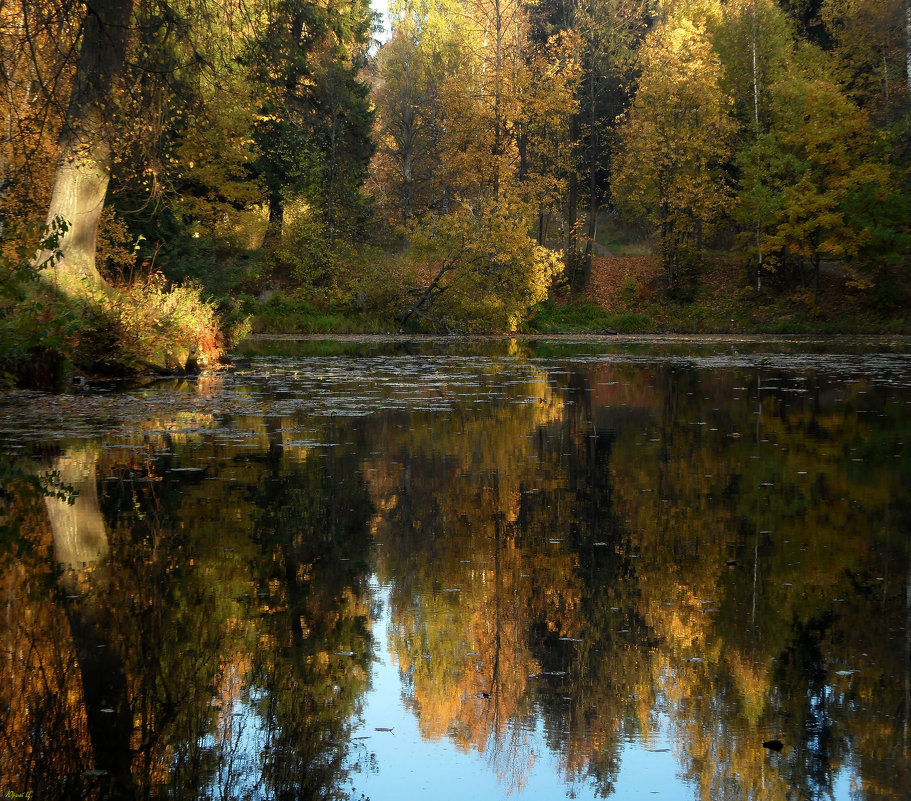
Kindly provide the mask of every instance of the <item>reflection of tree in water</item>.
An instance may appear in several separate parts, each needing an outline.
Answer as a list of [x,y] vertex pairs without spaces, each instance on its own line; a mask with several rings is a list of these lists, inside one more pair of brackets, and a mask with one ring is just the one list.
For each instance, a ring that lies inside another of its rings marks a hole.
[[[520,465],[530,451],[524,435],[536,419],[548,419],[554,408],[546,391],[538,404],[497,407],[489,419],[470,408],[455,410],[447,427],[420,419],[423,415],[385,417],[376,432],[385,458],[370,462],[371,487],[378,508],[377,537],[383,542],[378,570],[381,580],[391,583],[391,646],[404,682],[407,701],[417,713],[421,733],[432,740],[449,735],[459,748],[485,752],[508,786],[522,787],[532,748],[522,721],[528,716],[529,702],[525,692],[528,676],[539,669],[528,650],[526,592],[529,555],[517,546],[514,521],[521,496],[519,479],[534,475],[534,468]],[[504,480],[498,472],[506,467]]]
[[[858,772],[867,798],[895,797],[894,786],[882,797],[870,781],[879,769],[859,768],[892,726],[882,726],[901,707],[898,677],[904,670],[893,646],[896,631],[908,631],[902,616],[901,583],[894,566],[908,564],[907,545],[889,541],[883,530],[909,520],[901,472],[889,468],[889,458],[911,432],[884,390],[861,385],[820,389],[811,375],[795,393],[791,375],[677,370],[676,375],[655,375],[658,395],[671,395],[648,428],[619,437],[617,449],[628,455],[616,482],[619,505],[641,553],[639,579],[649,626],[668,644],[660,649],[662,692],[668,697],[681,762],[704,799],[743,798],[751,794],[816,798],[830,797],[835,774],[846,767]],[[778,735],[786,744],[781,755],[762,751],[759,744]],[[878,605],[869,590],[882,589]],[[860,739],[871,744],[857,750]]]
[[[459,439],[423,440],[415,418],[386,428],[384,444],[398,470],[376,463],[375,496],[380,498],[385,577],[393,581],[393,645],[425,737],[451,736],[464,747],[502,749],[503,763],[522,771],[521,749],[539,716],[550,748],[562,758],[569,779],[590,775],[605,796],[614,786],[624,736],[653,737],[666,715],[678,759],[703,800],[797,794],[826,797],[839,770],[858,770],[867,798],[891,797],[883,764],[894,764],[901,742],[905,709],[906,631],[903,566],[908,562],[907,543],[878,529],[908,530],[909,513],[903,476],[882,458],[911,434],[886,392],[863,389],[833,409],[834,390],[780,375],[665,367],[643,371],[609,365],[560,377],[569,406],[541,421],[460,416]],[[779,735],[787,742],[782,754],[765,751],[761,743]],[[520,669],[501,672],[506,653],[535,677],[526,681]],[[515,675],[512,698],[505,690],[509,671]],[[869,590],[880,588],[879,606]]]
[[620,766],[619,753],[624,739],[649,728],[648,715],[654,702],[650,654],[655,644],[638,610],[635,559],[631,557],[628,534],[618,518],[614,502],[612,465],[617,428],[624,426],[628,412],[619,409],[609,416],[599,418],[592,403],[593,389],[588,375],[572,371],[566,378],[567,405],[559,422],[538,431],[539,460],[544,470],[561,477],[546,491],[528,496],[520,521],[525,541],[538,550],[555,538],[565,542],[575,555],[575,567],[571,580],[577,587],[577,602],[557,616],[549,609],[537,618],[531,638],[549,680],[538,683],[537,696],[550,746],[561,758],[568,781],[576,782],[588,776],[603,797],[611,794]]
[[461,415],[458,438],[422,441],[418,421],[384,426],[386,454],[399,468],[373,478],[374,493],[381,493],[382,578],[392,582],[392,646],[424,736],[435,738],[449,734],[459,746],[487,752],[506,789],[524,785],[526,772],[534,760],[532,733],[540,716],[548,745],[563,757],[569,777],[589,775],[607,795],[616,773],[623,727],[632,710],[647,709],[650,692],[639,693],[648,665],[630,646],[640,636],[642,624],[628,615],[629,603],[619,601],[632,568],[619,541],[623,533],[612,516],[610,478],[611,433],[594,434],[583,406],[559,404],[561,417],[493,408],[491,415]]
[[[243,447],[175,436],[153,467],[92,448],[53,453],[47,462],[84,487],[82,505],[46,514],[45,499],[8,503],[0,591],[7,603],[0,691],[0,769],[14,791],[30,789],[43,798],[242,796],[253,791],[284,797],[331,797],[345,770],[349,724],[365,685],[370,639],[364,582],[373,526],[380,536],[380,580],[392,583],[392,647],[423,734],[486,753],[507,788],[521,786],[541,732],[571,781],[591,781],[606,796],[614,787],[625,737],[653,738],[663,719],[683,773],[700,799],[827,797],[839,772],[851,771],[863,800],[899,798],[911,792],[908,730],[911,701],[908,463],[911,434],[902,396],[868,384],[834,387],[808,378],[795,394],[787,374],[601,365],[556,373],[538,387],[538,403],[515,405],[496,397],[486,410],[455,406],[448,420],[426,412],[379,416],[329,432],[336,447],[289,446],[295,422],[244,418],[234,430],[257,431]],[[55,549],[72,567],[64,579],[53,566]],[[781,754],[761,749],[770,736],[785,741]]]
[[[81,695],[81,676],[76,652],[70,640],[60,635],[69,626],[57,593],[57,579],[53,556],[53,539],[47,523],[43,494],[19,464],[2,459],[2,499],[0,510],[0,586],[5,606],[3,624],[0,628],[0,648],[2,652],[0,691],[0,770],[4,792],[23,793],[31,791],[39,796],[72,799],[96,797],[83,773],[91,766],[91,742]],[[57,777],[74,777],[67,788]],[[54,743],[54,748],[41,747],[48,739]]]
[[[170,598],[172,558],[156,559],[142,540],[134,543],[130,529],[105,527],[95,483],[99,450],[80,446],[61,455],[55,466],[80,497],[71,505],[54,498],[22,499],[21,511],[49,505],[49,516],[20,529],[31,547],[11,555],[8,577],[22,577],[18,589],[10,585],[7,597],[16,601],[8,606],[8,653],[18,656],[5,662],[4,687],[19,687],[4,725],[3,761],[17,766],[4,772],[10,792],[30,792],[48,798],[110,798],[149,797],[180,761],[174,758],[171,743],[197,741],[200,727],[189,725],[196,712],[210,710],[212,663],[217,664],[217,646],[195,622],[217,619],[203,616],[204,598],[190,582]],[[198,797],[199,786],[181,776],[185,794],[172,797]]]
[[371,539],[368,524],[373,512],[355,451],[332,446],[314,451],[302,464],[283,464],[275,447],[254,492],[253,502],[259,510],[252,535],[259,549],[255,582],[264,615],[254,656],[250,697],[260,717],[264,736],[263,781],[277,799],[338,798],[338,783],[344,778],[352,721],[367,682],[372,640],[368,624],[366,569]]
[[801,798],[814,799],[831,798],[834,774],[839,768],[839,752],[846,753],[843,742],[835,749],[833,722],[829,713],[832,689],[829,684],[822,644],[833,621],[828,614],[821,618],[808,621],[806,625],[799,626],[790,645],[778,663],[775,677],[777,684],[790,688],[791,698],[786,705],[793,716],[787,723],[788,735],[793,738],[794,746],[784,767],[790,785]]
[[[247,449],[215,449],[218,467],[166,469],[193,461],[186,444],[170,442],[170,455],[152,468],[137,457],[125,463],[90,447],[71,452],[54,465],[80,494],[76,505],[31,497],[13,498],[4,521],[17,536],[4,536],[5,566],[2,577],[8,624],[3,630],[3,680],[0,684],[0,758],[6,790],[50,798],[239,798],[269,787],[276,797],[333,797],[346,751],[347,720],[364,688],[369,647],[364,596],[369,503],[352,456],[335,454],[328,463],[283,464],[280,451],[261,458]],[[269,750],[261,756],[249,750],[265,742]],[[103,498],[97,491],[97,477],[106,476]],[[61,578],[54,558],[68,562]],[[43,509],[50,504],[53,536]],[[250,702],[262,713],[262,721],[250,713]]]

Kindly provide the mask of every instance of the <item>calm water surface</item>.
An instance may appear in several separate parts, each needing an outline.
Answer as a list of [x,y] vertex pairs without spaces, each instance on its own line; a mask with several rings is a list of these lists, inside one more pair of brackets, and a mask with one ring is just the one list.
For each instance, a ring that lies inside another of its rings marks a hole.
[[31,792],[34,799],[500,799],[897,799],[911,796],[911,356],[881,344],[840,355],[809,345],[706,343],[662,346],[552,343],[279,343],[252,345],[228,368],[197,379],[134,387],[104,386],[67,396],[0,395],[2,600],[0,664],[0,795]]

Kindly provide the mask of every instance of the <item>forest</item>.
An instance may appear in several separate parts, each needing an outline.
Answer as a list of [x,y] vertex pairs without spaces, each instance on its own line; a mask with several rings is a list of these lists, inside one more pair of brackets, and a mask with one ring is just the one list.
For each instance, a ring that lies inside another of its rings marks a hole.
[[0,237],[0,382],[51,386],[72,370],[111,373],[182,369],[191,353],[211,359],[249,332],[782,331],[906,331],[911,183],[911,1],[895,0],[394,0],[384,20],[364,0],[3,0],[0,4]]

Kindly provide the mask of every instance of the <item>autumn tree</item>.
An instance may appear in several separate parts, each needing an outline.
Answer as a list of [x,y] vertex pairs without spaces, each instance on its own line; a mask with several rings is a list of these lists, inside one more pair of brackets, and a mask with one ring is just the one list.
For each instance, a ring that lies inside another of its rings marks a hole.
[[[450,211],[467,202],[475,207],[516,197],[528,202],[553,195],[566,179],[569,144],[568,125],[576,104],[574,96],[580,70],[573,36],[563,35],[533,39],[527,7],[512,0],[479,0],[461,8],[448,3],[406,3],[394,11],[392,39],[379,52],[375,95],[379,111],[379,137],[385,189],[403,195],[401,217],[405,220],[418,210]],[[427,199],[418,203],[416,181],[429,188]],[[416,179],[416,170],[428,177]]]
[[531,41],[527,57],[527,78],[521,94],[522,101],[516,125],[519,160],[517,176],[523,196],[538,208],[536,239],[539,245],[547,244],[547,219],[555,212],[561,212],[570,202],[567,195],[577,190],[575,143],[571,137],[579,111],[577,93],[582,73],[582,65],[577,55],[581,43],[574,31],[567,30],[538,43]]
[[55,263],[48,278],[68,291],[79,291],[82,286],[97,286],[104,283],[95,264],[95,250],[98,227],[107,191],[113,156],[113,131],[108,113],[111,107],[116,86],[123,71],[134,1],[99,0],[85,14],[81,24],[81,43],[61,139],[48,215],[49,223],[58,217],[66,219],[71,228],[61,242],[63,258]]
[[533,218],[533,206],[505,201],[476,210],[465,208],[414,227],[409,234],[416,257],[424,260],[433,272],[429,282],[399,316],[401,324],[413,317],[421,318],[436,329],[449,332],[458,331],[515,330],[530,308],[546,298],[548,287],[559,269],[556,254],[536,244],[528,234]]
[[523,48],[527,37],[527,20],[519,0],[471,0],[467,7],[472,38],[469,42],[475,64],[474,82],[475,95],[474,114],[475,141],[479,158],[474,165],[480,184],[494,202],[498,202],[515,168],[517,157],[514,121],[518,111],[517,86],[521,80]]
[[400,31],[396,31],[380,52],[374,95],[378,110],[378,151],[372,174],[381,182],[382,189],[377,199],[380,209],[386,212],[390,222],[395,219],[402,225],[406,225],[434,175],[432,155],[438,147],[439,133],[433,130],[432,115],[426,112],[434,106],[434,92],[426,83],[426,77],[422,68],[422,54],[411,38]]
[[825,0],[820,12],[833,41],[833,57],[841,84],[853,101],[869,111],[882,121],[887,121],[911,109],[911,90],[908,83],[911,78],[906,72],[911,44],[906,26],[908,4],[899,0]]
[[545,38],[535,38],[528,9],[522,3],[481,0],[468,6],[469,83],[455,76],[449,93],[453,106],[453,136],[447,137],[448,151],[460,154],[465,176],[463,192],[476,205],[518,200],[539,206],[564,205],[571,164],[572,144],[571,122],[577,109],[576,90],[580,74],[577,40],[571,32],[560,32]]
[[528,236],[540,229],[542,211],[562,203],[571,159],[567,133],[576,105],[574,94],[580,71],[573,38],[569,33],[532,43],[527,8],[512,0],[477,0],[460,10],[445,3],[406,3],[393,16],[393,38],[380,52],[375,96],[379,107],[379,152],[373,168],[381,205],[394,198],[401,222],[412,221],[407,230],[414,256],[422,262],[429,281],[398,317],[402,322],[419,315],[443,327],[514,327],[533,304],[544,297],[553,273],[553,259]]
[[[18,28],[25,51],[30,53],[28,85],[41,89],[32,95],[49,110],[44,116],[45,134],[58,127],[54,120],[55,98],[67,96],[59,115],[59,139],[49,201],[48,223],[62,217],[70,227],[62,242],[63,258],[45,275],[67,291],[82,291],[105,283],[94,261],[99,227],[112,175],[118,175],[121,187],[129,183],[133,209],[147,201],[157,204],[172,186],[179,124],[174,110],[186,111],[194,77],[206,72],[213,76],[221,66],[217,49],[227,52],[232,30],[225,22],[241,8],[235,3],[219,6],[204,0],[182,3],[102,2],[87,9],[55,4],[22,3]],[[57,53],[52,59],[41,54]]]
[[868,116],[847,99],[837,85],[815,65],[812,56],[769,89],[770,128],[742,151],[740,161],[743,176],[738,216],[762,217],[766,222],[769,269],[795,270],[806,285],[805,267],[810,267],[814,302],[818,301],[820,266],[822,259],[854,257],[870,234],[852,223],[846,215],[846,204],[862,187],[879,186],[884,191],[874,203],[884,202],[891,180],[887,167],[871,152],[873,138]]
[[575,168],[570,175],[567,225],[571,232],[577,228],[575,210],[581,197],[588,202],[588,213],[581,255],[576,253],[578,236],[572,233],[567,258],[573,285],[584,287],[588,282],[600,208],[612,200],[612,155],[617,143],[617,121],[628,107],[631,98],[637,51],[646,28],[645,7],[629,0],[578,0],[572,7],[571,26],[579,43],[581,75],[576,92],[579,107],[572,125]]
[[249,165],[254,157],[252,89],[240,62],[246,18],[239,3],[219,5],[204,1],[175,7],[180,15],[146,2],[138,4],[124,72],[111,112],[117,134],[106,208],[102,216],[98,249],[99,268],[110,280],[162,268],[171,280],[183,279],[215,241],[229,242],[241,228],[249,209],[262,198],[257,186],[250,178]]
[[[745,148],[769,128],[770,120],[769,87],[787,71],[793,48],[792,26],[778,4],[770,0],[745,0],[724,5],[714,20],[711,36],[724,68],[720,86],[733,99],[732,113],[740,130],[740,145]],[[745,229],[740,235],[744,250],[756,261],[756,287],[761,290],[766,252],[764,208],[757,204],[751,209],[752,217],[739,217]]]
[[78,10],[61,3],[5,2],[0,7],[0,153],[0,227],[6,255],[17,240],[21,241],[31,223],[44,217],[56,154],[56,146],[65,113],[71,83],[72,71],[67,56],[74,48],[79,35]]
[[[151,246],[162,245],[167,253],[185,237],[231,240],[231,234],[249,212],[264,200],[261,188],[251,177],[251,166],[259,154],[253,136],[255,120],[251,112],[253,101],[251,89],[242,70],[225,70],[218,81],[204,81],[188,90],[184,98],[170,98],[170,118],[164,126],[157,164],[165,168],[157,174],[158,186],[152,185],[148,174],[140,175],[148,168],[141,157],[133,158],[129,171],[115,171],[112,200],[136,235],[142,234]],[[129,213],[137,208],[146,210],[145,214]]]
[[453,106],[447,101],[458,77],[467,67],[464,28],[455,5],[440,2],[393,7],[391,37],[380,49],[376,57],[373,99],[377,109],[377,153],[372,166],[373,192],[379,211],[390,223],[394,220],[405,227],[414,215],[432,211],[445,213],[457,192],[457,161],[443,157],[445,134]]
[[693,255],[701,250],[704,237],[723,214],[730,194],[723,168],[729,153],[733,128],[729,115],[731,100],[720,90],[722,67],[703,26],[684,17],[672,16],[648,36],[640,52],[639,66],[642,72],[635,99],[620,131],[621,146],[615,163],[614,186],[617,201],[629,216],[645,216],[657,226],[662,260],[670,290],[675,288]]

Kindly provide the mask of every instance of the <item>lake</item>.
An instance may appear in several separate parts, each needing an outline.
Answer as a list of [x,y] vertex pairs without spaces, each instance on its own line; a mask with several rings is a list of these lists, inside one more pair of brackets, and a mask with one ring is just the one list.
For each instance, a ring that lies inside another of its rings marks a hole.
[[344,342],[277,340],[246,343],[225,367],[190,380],[93,384],[68,395],[0,394],[2,599],[0,690],[0,794],[37,799],[498,799],[897,799],[911,796],[911,352],[908,342],[591,339],[389,341],[365,338]]

